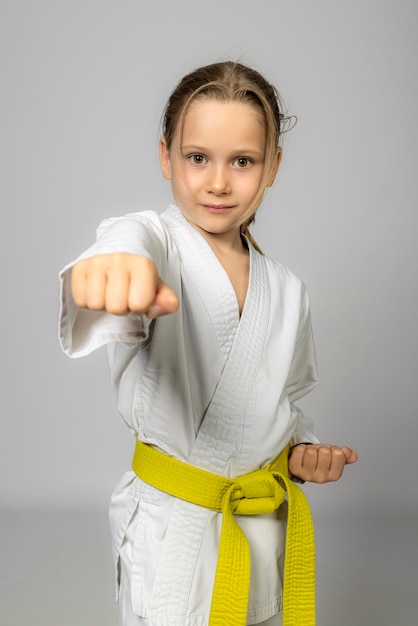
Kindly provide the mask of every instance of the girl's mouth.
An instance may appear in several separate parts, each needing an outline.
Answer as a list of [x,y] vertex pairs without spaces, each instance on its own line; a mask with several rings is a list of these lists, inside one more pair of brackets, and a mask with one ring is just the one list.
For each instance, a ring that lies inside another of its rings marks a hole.
[[225,212],[235,207],[232,205],[219,205],[207,204],[203,204],[204,208],[210,211],[217,212]]

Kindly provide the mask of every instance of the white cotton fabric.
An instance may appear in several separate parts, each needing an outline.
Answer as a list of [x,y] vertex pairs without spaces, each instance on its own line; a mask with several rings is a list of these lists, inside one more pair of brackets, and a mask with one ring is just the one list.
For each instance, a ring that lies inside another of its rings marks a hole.
[[[96,243],[79,258],[118,251],[144,255],[155,260],[161,278],[173,288],[180,300],[179,312],[153,320],[131,314],[120,317],[76,308],[71,296],[69,264],[61,273],[62,293],[60,339],[63,350],[71,357],[85,356],[102,345],[107,345],[113,386],[118,398],[118,409],[130,429],[139,439],[183,461],[232,478],[267,465],[288,443],[317,442],[311,423],[294,403],[315,386],[317,378],[307,292],[301,281],[282,265],[261,255],[250,245],[250,281],[244,309],[240,318],[236,296],[228,276],[205,239],[185,219],[179,208],[172,205],[162,214],[146,211],[104,221],[98,229]],[[110,515],[118,590],[122,574],[121,612],[124,626],[207,626],[222,515],[174,498],[145,484],[130,471],[125,474],[112,497]],[[247,623],[263,622],[281,611],[281,605],[286,511],[284,505],[275,514],[237,518],[251,545],[251,585]]]

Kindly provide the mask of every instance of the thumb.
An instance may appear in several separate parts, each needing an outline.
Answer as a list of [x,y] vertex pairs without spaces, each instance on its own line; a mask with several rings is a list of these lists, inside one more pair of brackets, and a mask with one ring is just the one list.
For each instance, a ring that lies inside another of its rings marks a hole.
[[164,315],[176,312],[179,306],[179,302],[177,297],[173,290],[159,278],[157,285],[156,295],[153,302],[147,311],[146,314],[148,318],[153,319],[158,317]]
[[351,464],[357,461],[358,457],[358,453],[350,448],[346,446],[342,446],[341,450],[342,449],[345,455],[346,459],[346,464]]

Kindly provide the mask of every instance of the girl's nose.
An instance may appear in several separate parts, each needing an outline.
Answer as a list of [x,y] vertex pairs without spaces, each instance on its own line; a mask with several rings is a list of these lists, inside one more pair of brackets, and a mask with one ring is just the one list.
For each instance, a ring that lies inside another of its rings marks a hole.
[[230,184],[228,175],[226,169],[223,167],[218,167],[212,169],[209,175],[208,180],[207,190],[211,193],[218,194],[224,194],[230,192]]

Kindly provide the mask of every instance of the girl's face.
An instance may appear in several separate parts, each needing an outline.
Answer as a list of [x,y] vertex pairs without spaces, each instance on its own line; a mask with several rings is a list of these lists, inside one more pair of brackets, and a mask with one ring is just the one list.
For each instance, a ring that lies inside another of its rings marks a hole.
[[255,108],[250,104],[239,102],[222,102],[215,100],[202,100],[193,104],[185,116],[182,136],[176,135],[168,152],[164,137],[160,145],[161,165],[165,178],[171,180],[173,194],[176,202],[189,222],[206,236],[227,239],[234,243],[240,236],[240,225],[249,217],[248,210],[259,189],[263,174],[265,151],[265,129]]

